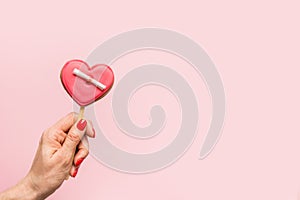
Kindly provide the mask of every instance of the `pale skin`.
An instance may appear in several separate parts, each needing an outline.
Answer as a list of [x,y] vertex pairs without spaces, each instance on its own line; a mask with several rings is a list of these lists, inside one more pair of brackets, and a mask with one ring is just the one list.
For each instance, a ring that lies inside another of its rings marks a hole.
[[44,131],[41,137],[35,157],[31,167],[27,175],[14,186],[1,193],[0,194],[0,200],[43,200],[56,191],[62,184],[65,181],[70,177],[75,177],[82,162],[88,155],[88,137],[93,138],[95,137],[95,132],[92,126],[92,123],[84,119],[78,119],[78,115],[75,113],[71,113],[64,117],[51,127]]

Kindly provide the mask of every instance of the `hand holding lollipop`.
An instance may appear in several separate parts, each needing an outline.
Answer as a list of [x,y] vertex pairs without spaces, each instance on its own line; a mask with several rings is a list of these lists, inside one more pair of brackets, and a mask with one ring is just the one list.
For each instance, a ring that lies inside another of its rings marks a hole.
[[100,64],[96,65],[91,68],[89,68],[88,64],[83,61],[79,60],[71,60],[64,65],[61,71],[61,80],[64,87],[68,93],[73,99],[80,107],[79,117],[77,118],[82,119],[84,116],[84,112],[85,106],[89,105],[106,95],[111,88],[114,82],[114,76],[113,72],[110,67],[104,64]]
[[85,62],[78,60],[72,60],[65,64],[61,72],[61,80],[65,88],[70,95],[81,107],[79,116],[75,113],[71,113],[61,119],[56,123],[44,131],[41,137],[37,151],[31,167],[27,175],[14,186],[0,193],[0,199],[44,199],[54,192],[58,188],[59,188],[67,177],[71,176],[75,177],[82,162],[88,156],[88,142],[87,137],[95,137],[92,124],[83,119],[84,107],[98,100],[106,94],[112,87],[114,80],[114,76],[112,71],[109,66],[102,64],[89,68]]

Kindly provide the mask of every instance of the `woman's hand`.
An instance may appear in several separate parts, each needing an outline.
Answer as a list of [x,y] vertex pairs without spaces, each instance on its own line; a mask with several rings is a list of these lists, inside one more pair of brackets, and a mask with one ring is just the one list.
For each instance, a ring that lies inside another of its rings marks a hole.
[[16,195],[20,195],[21,199],[44,199],[51,194],[70,176],[75,177],[82,162],[87,156],[89,152],[88,149],[88,143],[87,136],[94,138],[96,135],[91,123],[84,119],[78,119],[78,115],[74,113],[70,113],[44,132],[40,140],[39,146],[37,151],[31,168],[27,176],[14,187],[1,194],[0,195],[0,199],[19,199]]

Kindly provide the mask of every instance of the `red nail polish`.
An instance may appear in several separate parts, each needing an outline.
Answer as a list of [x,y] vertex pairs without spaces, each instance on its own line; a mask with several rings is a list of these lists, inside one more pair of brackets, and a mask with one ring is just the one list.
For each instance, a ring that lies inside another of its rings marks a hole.
[[76,168],[78,166],[83,162],[84,158],[80,158],[80,160],[79,158],[75,164]]
[[92,128],[93,134],[93,138],[95,138],[96,134],[95,130],[96,129]]
[[87,121],[83,119],[81,119],[77,124],[77,126],[78,130],[83,131],[85,128],[87,124]]
[[75,178],[78,172],[78,168],[74,171],[73,176]]

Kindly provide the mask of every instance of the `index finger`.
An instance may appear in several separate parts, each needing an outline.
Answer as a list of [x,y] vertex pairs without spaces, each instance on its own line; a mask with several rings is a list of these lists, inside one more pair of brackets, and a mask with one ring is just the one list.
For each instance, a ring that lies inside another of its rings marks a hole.
[[70,113],[64,117],[59,120],[54,126],[65,132],[68,132],[70,129],[74,124],[77,120],[78,118],[78,114],[74,112],[72,112]]

